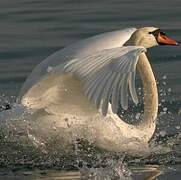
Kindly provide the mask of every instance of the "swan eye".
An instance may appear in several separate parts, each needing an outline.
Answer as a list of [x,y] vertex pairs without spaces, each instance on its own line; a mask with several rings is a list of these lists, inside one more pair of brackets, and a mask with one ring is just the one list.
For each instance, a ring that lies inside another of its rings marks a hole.
[[160,32],[160,35],[166,36],[166,34],[164,32]]
[[156,37],[158,37],[158,34],[161,32],[160,29],[157,29],[154,31],[150,33],[152,34]]

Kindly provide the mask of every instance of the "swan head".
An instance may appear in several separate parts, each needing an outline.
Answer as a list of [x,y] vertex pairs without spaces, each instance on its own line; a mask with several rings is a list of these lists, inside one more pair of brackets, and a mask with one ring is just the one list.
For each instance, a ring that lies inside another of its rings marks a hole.
[[167,35],[158,28],[154,27],[144,27],[136,30],[132,35],[130,39],[130,40],[132,44],[142,46],[146,48],[149,48],[160,45],[177,45],[178,43],[174,40],[166,36]]

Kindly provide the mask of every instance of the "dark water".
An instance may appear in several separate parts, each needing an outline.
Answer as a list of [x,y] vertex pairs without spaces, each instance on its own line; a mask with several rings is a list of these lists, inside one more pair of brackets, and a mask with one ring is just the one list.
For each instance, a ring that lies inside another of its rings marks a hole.
[[[36,64],[55,51],[69,44],[96,34],[108,31],[130,27],[153,26],[159,27],[174,39],[181,43],[181,4],[180,0],[174,0],[170,1],[160,0],[147,1],[141,0],[136,1],[132,0],[101,0],[97,1],[93,0],[32,0],[9,0],[0,2],[0,103],[3,104],[14,102],[23,83],[28,75]],[[181,155],[180,151],[181,147],[180,135],[181,105],[181,47],[167,47],[151,48],[148,53],[158,82],[160,106],[157,133],[152,141],[153,147],[161,147],[160,151],[143,158],[116,156],[112,157],[109,153],[109,158],[116,159],[111,164],[109,159],[104,163],[104,167],[92,168],[78,166],[79,171],[59,171],[68,167],[72,170],[73,162],[69,161],[60,160],[56,149],[50,148],[45,157],[40,145],[30,152],[31,147],[27,146],[25,142],[17,144],[12,141],[4,141],[1,137],[0,148],[0,153],[1,157],[0,164],[1,169],[0,176],[1,179],[41,179],[77,179],[96,179],[109,179],[114,177],[118,179],[147,179],[159,176],[158,179],[180,179],[181,173],[180,169],[181,159]],[[100,155],[97,160],[101,161],[106,157]]]

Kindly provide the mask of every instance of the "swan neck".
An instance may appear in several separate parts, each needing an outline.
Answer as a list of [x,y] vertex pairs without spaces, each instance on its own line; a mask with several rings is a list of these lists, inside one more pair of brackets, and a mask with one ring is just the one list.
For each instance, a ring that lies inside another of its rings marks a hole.
[[150,64],[145,53],[142,53],[139,58],[137,66],[137,69],[140,75],[142,82],[144,90],[144,112],[142,121],[138,124],[138,127],[144,130],[149,129],[153,131],[152,134],[154,133],[155,127],[155,123],[157,115],[158,109],[158,98],[157,87],[154,75]]

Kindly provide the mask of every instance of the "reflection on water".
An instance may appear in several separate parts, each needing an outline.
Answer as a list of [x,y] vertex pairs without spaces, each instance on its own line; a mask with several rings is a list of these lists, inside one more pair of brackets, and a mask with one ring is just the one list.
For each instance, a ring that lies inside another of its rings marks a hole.
[[[149,49],[148,53],[158,82],[159,96],[159,112],[157,130],[154,137],[150,143],[150,153],[144,156],[142,154],[138,157],[132,157],[125,154],[113,154],[106,152],[102,152],[96,149],[76,149],[73,156],[68,156],[62,155],[59,148],[63,145],[55,132],[50,138],[47,133],[41,135],[46,141],[41,141],[41,138],[32,133],[34,130],[39,128],[35,122],[26,120],[30,112],[25,111],[19,105],[15,105],[17,111],[9,114],[8,118],[4,117],[2,112],[0,116],[0,179],[41,179],[140,179],[154,179],[157,175],[159,179],[165,179],[166,176],[172,179],[180,179],[181,149],[180,123],[181,99],[181,74],[180,47],[167,47]],[[0,92],[0,104],[5,106],[8,102],[11,106],[15,101],[21,86],[27,76],[32,71],[33,67],[54,51],[76,41],[99,33],[127,27],[154,26],[158,26],[165,30],[176,40],[181,42],[181,25],[180,21],[181,11],[180,0],[174,0],[167,2],[163,0],[158,1],[110,0],[90,1],[80,0],[76,1],[72,0],[55,0],[51,1],[45,0],[34,0],[12,1],[9,0],[0,2]],[[138,113],[143,106],[135,107],[131,111],[131,116],[139,117]],[[148,164],[155,164],[160,166],[145,166]],[[138,81],[137,85],[139,89],[141,85]],[[77,171],[62,171],[68,169]],[[127,114],[123,112],[124,117]],[[175,164],[179,164],[176,166],[171,166]],[[15,123],[19,125],[14,126]]]
[[110,169],[101,169],[101,168],[85,170],[86,169],[82,169],[79,171],[71,171],[51,170],[40,170],[36,169],[30,170],[25,170],[17,171],[19,170],[13,171],[1,171],[0,176],[0,178],[13,179],[20,179],[18,180],[25,179],[41,179],[46,180],[51,179],[68,180],[80,180],[78,179],[85,180],[99,180],[106,179],[104,180],[112,179],[116,179],[133,180],[131,179],[140,180],[152,180],[159,176],[161,173],[159,167],[155,166],[144,166],[146,167],[131,168],[132,172],[128,175],[124,169],[119,169],[118,167],[113,170],[109,168]]
[[67,171],[50,170],[36,170],[36,169],[32,171],[25,171],[21,170],[20,172],[16,171],[17,172],[1,172],[0,174],[0,178],[2,179],[7,178],[5,179],[11,180],[18,179],[16,180],[30,179],[34,180],[35,179],[50,180],[50,179],[67,180],[65,179],[74,180],[80,180],[81,178],[80,172],[76,171],[72,171],[66,172]]

